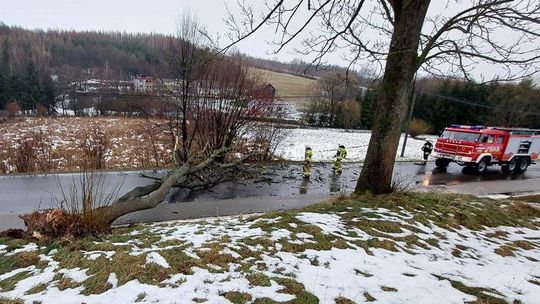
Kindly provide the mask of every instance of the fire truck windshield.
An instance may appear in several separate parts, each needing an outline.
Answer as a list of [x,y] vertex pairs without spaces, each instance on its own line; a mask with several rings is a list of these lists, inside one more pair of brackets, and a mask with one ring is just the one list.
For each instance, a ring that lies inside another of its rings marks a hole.
[[459,141],[474,142],[478,141],[479,138],[481,134],[479,133],[465,132],[449,131],[447,130],[442,133],[440,137],[446,139],[458,140]]

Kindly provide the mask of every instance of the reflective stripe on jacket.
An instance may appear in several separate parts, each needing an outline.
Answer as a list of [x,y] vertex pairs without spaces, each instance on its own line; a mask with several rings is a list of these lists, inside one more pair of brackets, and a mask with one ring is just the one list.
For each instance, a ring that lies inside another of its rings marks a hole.
[[313,151],[311,149],[307,149],[305,152],[305,161],[309,161],[310,162],[312,161]]
[[346,149],[344,148],[338,148],[338,152],[337,150],[336,156],[337,158],[341,158],[344,159],[346,157],[347,153]]

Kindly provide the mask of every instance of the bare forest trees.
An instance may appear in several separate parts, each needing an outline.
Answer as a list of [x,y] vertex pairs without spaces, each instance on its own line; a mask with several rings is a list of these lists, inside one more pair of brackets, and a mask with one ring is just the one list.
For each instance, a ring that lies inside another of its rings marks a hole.
[[317,119],[320,125],[334,126],[341,105],[348,96],[352,86],[356,83],[352,78],[346,77],[345,73],[333,72],[329,72],[318,79],[314,86],[315,97],[312,99],[310,111],[311,112],[318,116]]
[[230,29],[236,34],[233,44],[246,39],[266,24],[274,27],[280,34],[276,42],[278,52],[296,39],[303,39],[299,53],[313,58],[313,64],[320,64],[329,53],[341,51],[351,64],[368,61],[378,65],[383,73],[372,127],[373,131],[365,162],[356,187],[357,192],[368,191],[383,193],[392,191],[391,185],[394,161],[401,132],[401,125],[410,102],[415,75],[419,69],[432,74],[458,77],[473,78],[473,73],[482,80],[489,75],[474,69],[492,70],[491,79],[517,79],[537,72],[540,59],[540,0],[485,0],[451,1],[408,0],[348,1],[342,0],[280,1],[266,2],[266,9],[259,13],[254,7],[244,4],[239,11],[246,18],[229,18]]

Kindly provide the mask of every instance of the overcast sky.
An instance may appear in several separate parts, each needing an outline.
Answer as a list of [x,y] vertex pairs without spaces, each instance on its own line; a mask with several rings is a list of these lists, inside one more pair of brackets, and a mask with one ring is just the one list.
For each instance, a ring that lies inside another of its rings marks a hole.
[[[227,17],[226,5],[224,0],[95,0],[89,1],[67,0],[0,0],[0,21],[8,25],[15,25],[30,29],[55,29],[96,30],[138,32],[151,32],[169,34],[175,34],[177,20],[181,17],[184,11],[188,10],[197,15],[200,21],[214,37],[216,33],[226,33],[226,28],[223,19]],[[265,37],[269,34],[267,30],[239,46],[242,52],[257,56],[274,57],[266,54],[268,49]],[[290,52],[285,52],[279,56],[281,60],[291,60]],[[236,0],[228,1],[230,8],[235,8],[237,4]],[[222,44],[225,44],[225,39],[221,38]]]
[[[60,29],[117,31],[136,32],[151,32],[169,34],[175,34],[177,20],[181,17],[184,11],[188,10],[197,15],[200,21],[212,35],[219,33],[224,34],[227,30],[223,19],[227,17],[226,3],[232,9],[237,8],[237,0],[94,0],[90,1],[74,0],[0,0],[0,21],[8,25],[19,26],[30,29]],[[292,52],[293,48],[299,46],[299,41],[295,44],[276,55],[271,54],[275,47],[269,46],[266,42],[276,38],[271,29],[267,28],[257,33],[238,46],[243,53],[259,57],[272,58],[277,58],[282,61],[289,61],[295,58],[310,60]],[[456,3],[462,3],[467,1],[453,1],[433,0],[429,13],[434,14],[453,10],[457,7]],[[328,63],[347,65],[341,58],[342,54],[334,53],[327,57]],[[252,3],[256,6],[262,7],[263,0],[246,0],[247,3]],[[226,45],[226,39],[221,38],[221,45]],[[498,73],[494,69],[491,73]]]

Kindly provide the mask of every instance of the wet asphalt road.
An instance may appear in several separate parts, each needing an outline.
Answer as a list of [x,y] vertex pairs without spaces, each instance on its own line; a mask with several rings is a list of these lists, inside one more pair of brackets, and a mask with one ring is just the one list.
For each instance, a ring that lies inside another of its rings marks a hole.
[[[301,179],[301,164],[275,164],[253,167],[249,170],[256,173],[252,178],[223,183],[208,191],[193,191],[180,190],[170,193],[163,204],[153,209],[135,213],[121,219],[118,223],[144,222],[151,221],[192,218],[221,215],[241,214],[302,207],[331,197],[353,191],[360,171],[361,164],[345,163],[343,175],[334,175],[329,164],[314,164],[311,180]],[[498,166],[491,167],[485,175],[478,176],[465,171],[455,164],[451,164],[446,172],[439,172],[431,161],[425,166],[418,166],[411,162],[395,164],[395,180],[406,187],[426,190],[434,189],[482,195],[486,194],[527,192],[540,191],[540,165],[532,165],[527,172],[508,176],[501,174]],[[61,191],[68,192],[79,182],[78,174],[58,174],[60,175],[0,176],[0,230],[13,227],[18,227],[22,224],[16,215],[40,208],[56,207],[62,199]],[[118,187],[118,196],[133,188],[150,182],[140,177],[138,171],[103,173],[99,180],[107,192]]]

